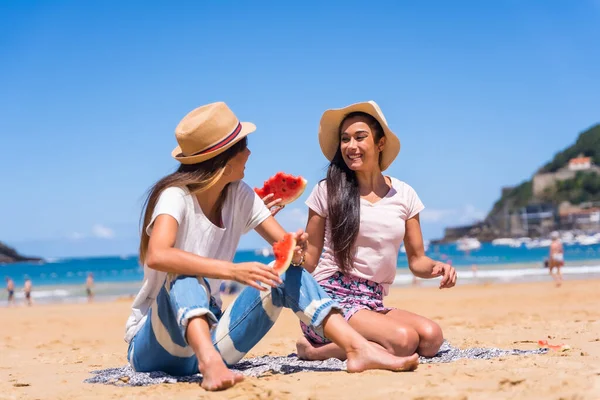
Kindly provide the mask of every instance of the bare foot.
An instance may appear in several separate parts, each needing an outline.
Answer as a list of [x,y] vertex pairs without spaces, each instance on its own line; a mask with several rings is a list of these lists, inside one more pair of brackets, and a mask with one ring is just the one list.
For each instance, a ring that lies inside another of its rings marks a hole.
[[296,342],[297,354],[299,359],[304,360],[314,360],[311,356],[311,351],[314,348],[312,344],[307,340],[305,336],[303,336]]
[[360,348],[347,352],[347,371],[352,373],[365,371],[371,369],[379,369],[395,371],[410,371],[415,370],[418,366],[418,355],[414,354],[406,357],[398,357],[393,355],[382,349],[367,343]]
[[317,361],[326,360],[331,358],[335,358],[343,361],[347,358],[344,350],[334,343],[316,344],[311,343],[306,337],[302,336],[296,343],[298,358],[304,360],[310,360]]
[[203,376],[203,379],[201,385],[206,391],[218,391],[227,389],[244,380],[244,376],[239,373],[229,370],[220,357],[215,358],[202,363],[198,366]]

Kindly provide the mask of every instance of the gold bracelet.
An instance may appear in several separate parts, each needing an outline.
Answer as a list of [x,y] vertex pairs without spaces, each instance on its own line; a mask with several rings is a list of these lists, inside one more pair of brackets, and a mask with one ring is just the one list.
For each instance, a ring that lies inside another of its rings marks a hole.
[[302,255],[299,263],[294,263],[292,260],[290,264],[295,267],[299,267],[304,265],[305,261],[305,253],[302,253]]

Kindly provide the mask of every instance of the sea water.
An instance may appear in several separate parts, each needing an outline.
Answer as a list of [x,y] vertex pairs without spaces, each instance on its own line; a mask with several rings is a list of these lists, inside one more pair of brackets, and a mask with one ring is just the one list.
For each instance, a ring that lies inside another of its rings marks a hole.
[[[36,302],[85,301],[85,283],[88,273],[93,273],[95,282],[94,293],[99,298],[112,298],[135,295],[139,289],[143,278],[143,270],[136,255],[128,256],[81,258],[49,259],[39,263],[21,263],[0,265],[0,276],[10,277],[15,281],[17,301],[23,298],[22,287],[25,279],[30,278],[33,284],[33,297]],[[431,245],[426,254],[433,259],[451,263],[459,272],[459,283],[467,283],[475,281],[498,282],[508,282],[550,279],[544,263],[549,251],[548,247],[538,248],[495,246],[489,243],[483,243],[479,249],[466,252],[459,250],[454,242],[449,244]],[[582,245],[565,245],[565,257],[566,265],[562,272],[568,278],[600,277],[600,244],[586,246]],[[264,264],[273,260],[272,256],[260,250],[241,250],[236,253],[234,262],[258,261]],[[414,283],[409,270],[406,254],[400,253],[398,258],[395,285],[406,285]],[[0,294],[0,305],[4,304],[8,293],[4,289]]]

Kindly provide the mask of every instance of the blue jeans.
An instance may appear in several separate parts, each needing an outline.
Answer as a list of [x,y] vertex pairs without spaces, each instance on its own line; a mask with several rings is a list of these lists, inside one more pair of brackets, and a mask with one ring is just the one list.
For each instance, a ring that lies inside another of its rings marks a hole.
[[213,344],[228,366],[234,365],[263,338],[274,324],[283,307],[289,308],[306,324],[321,332],[324,318],[334,309],[340,310],[339,305],[327,295],[310,274],[302,268],[290,267],[282,276],[283,283],[277,287],[263,292],[247,286],[223,314],[211,296],[207,281],[200,277],[168,275],[164,285],[149,311],[148,316],[143,326],[130,343],[128,354],[128,359],[133,369],[141,372],[162,371],[175,376],[191,375],[198,372],[198,359],[186,340],[186,330],[189,320],[195,317],[205,316],[211,324],[211,333]]

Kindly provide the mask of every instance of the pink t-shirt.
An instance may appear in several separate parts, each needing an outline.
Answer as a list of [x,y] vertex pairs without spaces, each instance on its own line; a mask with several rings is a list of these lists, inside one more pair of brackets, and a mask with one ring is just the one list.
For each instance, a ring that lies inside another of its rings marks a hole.
[[[415,216],[424,209],[424,206],[413,188],[407,184],[394,178],[390,177],[392,187],[383,199],[373,204],[361,198],[360,203],[360,228],[355,244],[356,250],[351,275],[382,284],[384,290],[384,294],[388,294],[389,288],[395,278],[399,250],[404,238],[406,221]],[[326,220],[323,252],[313,275],[315,279],[319,282],[329,277],[339,270],[332,248],[330,223]],[[305,204],[320,216],[327,218],[328,214],[327,201],[327,186],[324,180],[315,186]]]

